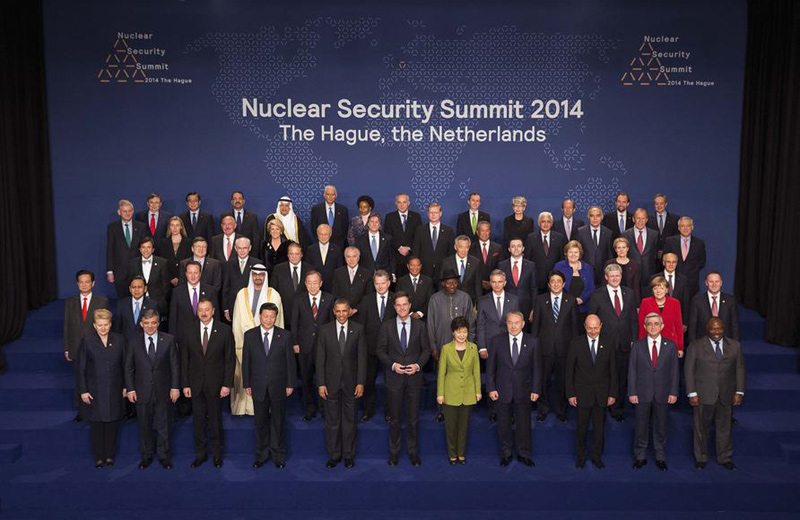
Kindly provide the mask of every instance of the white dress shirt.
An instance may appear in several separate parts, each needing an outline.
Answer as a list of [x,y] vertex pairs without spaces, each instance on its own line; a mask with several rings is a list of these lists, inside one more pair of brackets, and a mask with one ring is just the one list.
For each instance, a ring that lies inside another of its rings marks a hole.
[[618,286],[617,288],[614,288],[608,284],[606,286],[612,306],[614,305],[614,301],[615,291],[616,291],[619,299],[620,305],[620,311],[624,310],[624,305],[622,291],[622,286]]

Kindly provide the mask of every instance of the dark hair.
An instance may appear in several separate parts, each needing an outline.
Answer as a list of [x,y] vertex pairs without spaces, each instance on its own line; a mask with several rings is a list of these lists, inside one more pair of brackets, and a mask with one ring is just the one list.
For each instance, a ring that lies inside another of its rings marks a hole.
[[139,243],[139,247],[140,247],[146,243],[149,242],[152,244],[154,244],[153,238],[149,236],[146,236],[142,238]]
[[374,201],[371,197],[366,195],[363,195],[357,198],[357,206],[359,206],[360,205],[362,201],[367,202],[371,209],[375,207],[375,205]]
[[200,262],[193,260],[189,260],[186,264],[184,268],[184,272],[188,272],[188,267],[193,265],[198,267],[198,269],[202,271],[202,267],[200,263]]
[[197,244],[195,243],[203,242],[208,243],[207,239],[205,237],[201,236],[196,236],[192,241],[192,245]]
[[376,212],[372,212],[369,217],[368,220],[368,221],[372,219],[373,218],[378,218],[380,224],[381,217],[380,213]]
[[191,196],[197,196],[199,202],[201,199],[201,197],[199,193],[195,191],[190,191],[192,192],[187,193],[185,197],[185,200],[188,201],[188,198]]
[[79,278],[84,275],[89,275],[93,283],[95,280],[95,275],[93,271],[84,269],[78,270],[75,276],[76,282],[79,281]]
[[553,276],[557,276],[561,278],[563,283],[564,281],[565,283],[565,275],[560,271],[556,270],[552,270],[548,275],[547,279],[550,280]]
[[462,328],[466,328],[469,329],[469,323],[465,316],[456,316],[451,322],[451,331],[454,332]]
[[337,298],[335,301],[333,306],[334,308],[340,305],[346,305],[349,307],[351,307],[349,300],[345,298]]
[[157,192],[153,192],[149,194],[146,200],[148,202],[154,198],[158,198],[163,200],[163,199],[160,194],[156,193]]
[[206,302],[211,303],[213,309],[215,307],[214,302],[211,298],[204,296],[202,297],[200,297],[198,301],[198,307],[200,303]]
[[160,315],[158,311],[155,309],[147,309],[141,312],[140,319],[141,320],[152,318],[155,317],[155,318],[160,319]]
[[234,195],[238,193],[239,194],[244,198],[246,198],[245,197],[244,193],[240,190],[236,189],[238,190],[234,190],[231,194],[231,198],[233,198]]
[[408,265],[413,260],[419,260],[421,264],[422,263],[421,259],[417,256],[413,256],[413,255],[407,258],[406,264]]
[[133,281],[140,280],[144,282],[144,283],[146,287],[147,283],[145,279],[142,275],[136,275],[130,278],[129,286]]
[[410,301],[410,294],[405,291],[397,291],[394,296],[395,302],[397,302],[397,300],[401,298],[405,298]]
[[273,311],[276,313],[276,317],[279,312],[279,310],[276,304],[271,302],[267,302],[263,304],[262,304],[259,309],[259,314],[261,314],[265,311]]

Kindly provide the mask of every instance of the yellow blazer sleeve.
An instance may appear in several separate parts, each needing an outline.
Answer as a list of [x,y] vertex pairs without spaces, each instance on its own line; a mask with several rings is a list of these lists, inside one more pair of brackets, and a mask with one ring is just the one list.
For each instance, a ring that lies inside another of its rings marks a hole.
[[437,397],[445,395],[445,382],[447,370],[447,361],[450,351],[449,347],[450,343],[443,345],[440,356],[438,373],[437,382]]
[[480,363],[478,354],[477,345],[473,344],[471,346],[471,350],[473,350],[473,372],[475,387],[475,393],[476,395],[481,393]]

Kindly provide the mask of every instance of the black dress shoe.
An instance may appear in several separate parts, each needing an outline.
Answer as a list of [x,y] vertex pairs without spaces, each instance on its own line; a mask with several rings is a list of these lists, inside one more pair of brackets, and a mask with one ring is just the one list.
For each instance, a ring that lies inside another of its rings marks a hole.
[[109,467],[113,467],[115,462],[113,458],[109,458],[105,460],[105,465]]
[[575,464],[576,468],[580,469],[584,469],[585,467],[585,459],[578,459]]
[[647,463],[647,459],[641,459],[635,461],[632,467],[636,470],[643,468]]
[[547,416],[547,414],[538,414],[537,417],[537,421],[539,422],[543,422],[546,420]]
[[165,469],[168,470],[172,469],[172,465],[171,460],[167,459],[161,459],[160,462],[161,466]]
[[656,463],[655,462],[657,468],[661,471],[667,471],[667,465],[665,461],[657,460]]
[[500,461],[500,466],[502,467],[506,467],[510,464],[511,460],[511,457],[502,457]]
[[314,418],[314,414],[305,414],[303,418],[304,423],[305,422],[309,422],[313,420]]
[[732,424],[734,424],[734,425],[739,423],[739,421],[734,417],[732,417]]
[[148,468],[151,464],[152,463],[152,459],[151,458],[147,458],[141,460],[138,466],[139,469],[144,469]]
[[695,465],[696,469],[700,470],[704,469],[707,465],[707,462],[696,462]]
[[448,461],[450,465],[454,465],[457,464],[458,460],[459,459],[448,459]]
[[436,422],[440,423],[444,421],[444,416],[441,412],[436,415],[435,420]]
[[625,420],[625,419],[624,415],[620,414],[612,414],[612,417],[615,421],[620,422],[624,422]]
[[102,460],[97,460],[95,463],[95,468],[97,469],[101,469],[104,465],[104,461]]
[[255,469],[261,468],[267,461],[268,460],[257,460],[259,459],[255,460],[252,466]]
[[388,465],[392,467],[393,467],[397,466],[399,461],[397,457],[390,457],[387,462]]
[[459,457],[458,462],[461,465],[465,465],[466,463],[466,459],[464,458],[460,458]]
[[354,465],[354,459],[345,459],[344,462],[344,467],[347,469],[349,469],[353,467]]
[[368,414],[364,413],[360,418],[360,422],[365,423],[371,420],[373,416],[372,414]]
[[284,469],[285,467],[285,462],[283,461],[275,461],[275,467],[278,469]]
[[722,464],[723,467],[731,471],[735,471],[737,468],[737,467],[732,461],[728,461],[728,462]]
[[81,422],[82,420],[82,416],[81,418],[80,414],[76,414],[74,418],[71,420],[74,422]]
[[385,415],[384,419],[387,424],[391,422],[391,417],[387,415]]
[[491,423],[495,423],[497,420],[497,414],[495,413],[490,413],[489,416],[489,420]]
[[562,423],[566,423],[567,422],[567,418],[565,414],[563,414],[557,416],[558,421]]
[[340,461],[340,459],[329,459],[326,463],[326,468],[330,468],[328,469],[334,468],[337,466]]
[[595,460],[593,458],[592,463],[597,469],[605,469],[605,466],[601,459],[600,461],[599,459]]
[[535,466],[535,463],[529,458],[518,456],[517,460],[526,466],[531,467]]
[[222,468],[223,464],[223,459],[221,458],[214,458],[214,461],[213,461],[215,468]]
[[194,459],[195,460],[191,463],[191,467],[194,468],[200,467],[201,465],[207,461],[207,457],[198,457]]
[[411,456],[410,459],[411,464],[416,467],[421,465],[421,461],[419,457],[417,456]]

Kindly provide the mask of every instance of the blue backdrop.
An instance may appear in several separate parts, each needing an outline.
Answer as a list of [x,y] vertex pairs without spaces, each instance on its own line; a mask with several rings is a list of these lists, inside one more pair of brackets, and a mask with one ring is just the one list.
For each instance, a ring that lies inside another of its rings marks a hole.
[[[529,198],[528,214],[557,209],[564,197],[574,197],[582,214],[591,203],[610,209],[616,191],[629,191],[633,206],[651,207],[653,193],[668,193],[671,211],[695,217],[696,234],[708,241],[709,268],[721,270],[729,288],[733,285],[746,10],[744,0],[622,1],[458,2],[429,1],[382,6],[356,2],[242,1],[45,0],[46,63],[56,218],[59,296],[74,293],[73,273],[81,267],[104,273],[105,227],[115,216],[117,199],[128,198],[141,210],[149,191],[161,192],[169,212],[182,212],[185,192],[197,189],[203,196],[203,208],[216,216],[229,207],[231,189],[242,189],[262,221],[281,195],[290,194],[304,219],[328,182],[339,186],[340,201],[354,210],[356,197],[371,194],[381,212],[393,209],[394,193],[408,192],[417,211],[433,199],[444,203],[445,221],[453,225],[469,191],[481,192],[485,208],[498,224],[511,210],[510,197],[521,194]],[[427,124],[415,119],[345,119],[334,113],[339,99],[386,105],[411,100],[436,105],[445,99],[472,105],[519,101],[526,107],[524,119],[445,119],[436,114]],[[545,138],[536,142],[443,142],[427,139],[432,126],[538,130]],[[242,99],[333,104],[328,118],[255,118],[242,114]],[[283,140],[279,124],[319,130],[324,123],[341,129],[378,129],[386,142],[350,144],[336,142]],[[582,117],[529,118],[534,100],[580,102]],[[424,131],[423,142],[393,142],[389,130],[399,125]],[[113,292],[100,275],[99,291]]]

